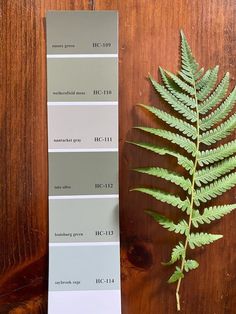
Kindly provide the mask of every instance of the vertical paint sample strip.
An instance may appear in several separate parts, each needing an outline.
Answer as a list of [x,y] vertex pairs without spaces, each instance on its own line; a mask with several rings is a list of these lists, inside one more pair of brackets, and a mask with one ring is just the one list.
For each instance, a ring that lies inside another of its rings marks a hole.
[[117,11],[52,11],[47,13],[47,24],[48,130],[49,168],[49,274],[48,314],[121,314],[120,277],[118,173],[118,76]]

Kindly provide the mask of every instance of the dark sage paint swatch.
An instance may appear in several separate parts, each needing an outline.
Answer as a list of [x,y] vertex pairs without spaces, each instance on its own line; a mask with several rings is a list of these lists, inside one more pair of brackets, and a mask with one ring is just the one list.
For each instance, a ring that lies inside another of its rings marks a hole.
[[118,152],[57,152],[55,153],[49,153],[49,192],[51,196],[56,195],[89,195],[112,194],[118,194]]

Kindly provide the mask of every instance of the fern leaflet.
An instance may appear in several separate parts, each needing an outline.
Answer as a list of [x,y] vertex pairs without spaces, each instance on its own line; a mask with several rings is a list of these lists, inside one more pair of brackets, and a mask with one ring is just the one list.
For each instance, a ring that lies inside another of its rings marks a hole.
[[188,209],[190,205],[189,200],[190,199],[181,200],[179,197],[172,194],[170,194],[160,190],[148,188],[134,188],[136,189],[132,189],[132,191],[138,191],[147,194],[160,201],[163,202],[167,203],[175,207],[177,207],[183,211],[189,210]]
[[195,127],[188,123],[169,114],[165,112],[154,107],[141,104],[140,105],[140,106],[146,109],[150,112],[152,113],[163,121],[165,122],[172,127],[173,127],[180,131],[184,134],[193,139],[196,139],[197,133],[197,131]]
[[200,127],[202,131],[206,130],[210,128],[219,122],[223,120],[232,109],[235,103],[236,99],[236,87],[232,92],[222,104],[213,112],[206,117],[201,120],[201,124]]
[[187,235],[189,228],[188,230],[188,225],[186,221],[184,219],[179,222],[176,225],[175,223],[164,216],[152,211],[144,211],[148,214],[152,217],[153,217],[155,221],[159,222],[159,224],[170,231],[174,231],[176,233],[185,234]]
[[198,228],[199,224],[202,224],[206,223],[208,224],[215,220],[219,219],[226,215],[226,214],[231,213],[235,208],[236,210],[236,204],[228,204],[230,205],[215,206],[207,208],[205,208],[203,214],[200,214],[199,210],[194,210],[193,215],[192,222],[194,226],[194,227]]
[[193,249],[196,247],[200,247],[211,243],[223,237],[222,235],[212,234],[206,233],[200,232],[202,233],[192,233],[189,237],[188,241],[189,245],[190,248]]
[[185,253],[185,249],[183,244],[184,243],[180,242],[172,249],[171,257],[170,261],[166,263],[161,263],[164,265],[171,265],[178,261],[179,260],[183,258],[184,258]]
[[220,179],[215,181],[208,186],[206,186],[196,190],[196,195],[194,201],[197,206],[199,206],[201,201],[202,202],[206,202],[222,194],[233,187],[236,183],[236,173],[232,173],[232,174],[226,176]]
[[227,92],[227,91],[229,84],[229,75],[227,72],[225,76],[215,90],[199,107],[199,111],[201,114],[205,114],[206,113],[212,108],[218,104],[224,97]]
[[160,129],[157,129],[145,127],[137,127],[135,128],[146,132],[161,137],[170,141],[174,144],[176,144],[180,146],[180,147],[184,149],[189,153],[193,155],[195,155],[196,151],[196,147],[195,143],[188,139],[178,134],[168,131]]
[[203,182],[205,184],[206,184],[215,180],[221,176],[235,169],[236,165],[236,158],[234,155],[232,158],[226,159],[222,162],[216,164],[216,165],[202,169],[197,171],[195,175],[195,181],[197,186],[201,186]]
[[186,260],[184,266],[184,268],[185,272],[189,272],[191,270],[198,268],[199,264],[197,261],[193,260]]
[[189,191],[191,187],[191,181],[188,179],[187,179],[175,172],[167,170],[167,169],[156,167],[151,167],[149,168],[138,168],[133,170],[135,171],[154,176],[159,177],[180,186],[183,190],[187,191],[188,190]]

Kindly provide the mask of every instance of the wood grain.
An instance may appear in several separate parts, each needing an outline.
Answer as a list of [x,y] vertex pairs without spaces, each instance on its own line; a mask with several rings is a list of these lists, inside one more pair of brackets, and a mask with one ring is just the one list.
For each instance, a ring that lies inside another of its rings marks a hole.
[[[235,83],[236,69],[235,65],[236,41],[236,5],[234,0],[201,0],[197,1],[181,0],[92,0],[88,1],[48,0],[1,0],[0,5],[1,26],[0,85],[0,162],[0,207],[0,313],[21,314],[47,313],[47,273],[48,219],[47,196],[47,130],[46,105],[45,16],[47,10],[87,10],[94,9],[103,10],[118,9],[120,18],[120,49],[119,68],[120,90],[119,94],[120,108],[120,186],[121,218],[122,314],[175,314],[175,287],[165,283],[171,271],[160,265],[161,261],[168,259],[171,248],[176,241],[175,237],[164,231],[142,212],[149,207],[175,215],[173,208],[167,207],[144,196],[129,192],[130,188],[141,184],[158,185],[167,188],[163,181],[147,181],[146,177],[130,172],[131,168],[156,164],[167,167],[173,160],[165,158],[157,158],[150,153],[140,152],[124,142],[129,139],[145,139],[144,135],[131,129],[134,125],[143,124],[153,125],[155,120],[134,105],[138,103],[152,103],[164,107],[146,79],[149,72],[157,79],[157,70],[159,65],[176,72],[178,66],[179,40],[179,30],[183,29],[200,64],[206,68],[219,64],[221,75],[229,69],[232,79],[232,87]],[[224,239],[194,254],[200,263],[200,268],[187,275],[181,290],[182,313],[205,314],[234,314],[236,306],[236,280],[235,276],[236,256],[236,241],[235,230],[236,212],[209,227],[209,231],[224,234]],[[220,198],[221,202],[235,202],[235,189]]]

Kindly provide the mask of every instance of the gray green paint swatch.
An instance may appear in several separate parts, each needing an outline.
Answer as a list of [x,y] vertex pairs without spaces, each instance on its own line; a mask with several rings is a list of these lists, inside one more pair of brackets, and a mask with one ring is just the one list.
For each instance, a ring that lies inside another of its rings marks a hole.
[[49,195],[89,195],[112,194],[118,194],[118,152],[56,152],[54,153],[49,153]]
[[50,11],[47,15],[47,53],[50,54],[117,54],[117,29],[118,31],[117,15],[117,11],[85,11],[81,12],[75,11]]
[[49,253],[50,255],[49,266],[50,270],[49,283],[49,288],[51,291],[76,290],[110,290],[119,289],[120,280],[119,275],[119,263],[120,258],[119,247],[118,245],[111,245],[99,246],[80,246],[78,250],[73,246],[50,247]]
[[84,242],[114,242],[119,241],[119,221],[118,198],[91,198],[89,199],[52,199],[48,202],[50,207],[49,218],[51,223],[49,236],[52,243],[59,242],[59,243]]
[[117,101],[118,97],[117,78],[118,77],[117,72],[118,71],[117,64],[117,58],[57,58],[53,59],[49,58],[47,63],[48,71],[48,101],[53,102],[98,101]]

